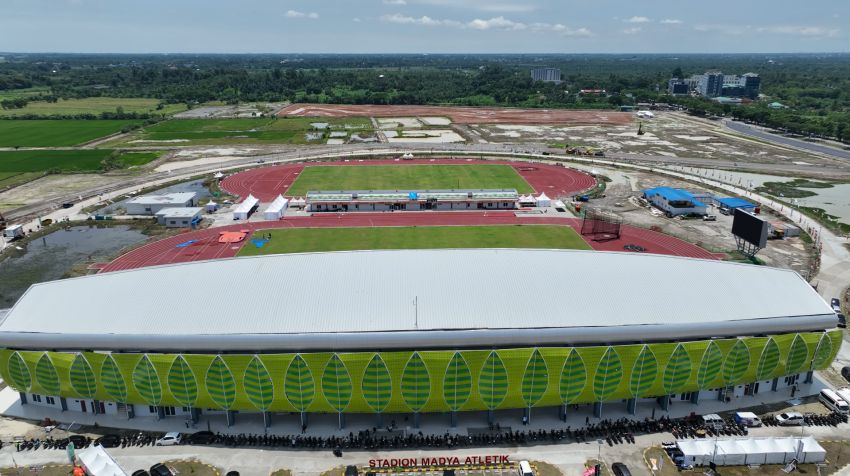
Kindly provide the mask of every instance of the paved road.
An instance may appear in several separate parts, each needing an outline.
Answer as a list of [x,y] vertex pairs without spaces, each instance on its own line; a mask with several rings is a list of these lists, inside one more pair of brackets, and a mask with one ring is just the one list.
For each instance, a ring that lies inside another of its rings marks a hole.
[[795,139],[772,133],[738,122],[726,120],[723,124],[728,128],[739,133],[778,144],[792,147],[826,155],[836,158],[846,160],[850,160],[850,151],[840,149],[797,139]]

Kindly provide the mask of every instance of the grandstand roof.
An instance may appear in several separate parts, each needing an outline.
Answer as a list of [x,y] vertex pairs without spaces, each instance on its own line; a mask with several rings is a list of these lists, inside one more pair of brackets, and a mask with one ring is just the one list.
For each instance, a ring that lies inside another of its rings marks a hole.
[[477,189],[473,190],[461,189],[453,190],[406,190],[354,191],[309,191],[306,196],[307,201],[314,203],[321,202],[382,202],[391,201],[395,202],[417,200],[457,201],[476,200],[504,200],[515,201],[520,197],[515,189]]
[[[748,335],[833,328],[837,320],[831,309],[799,275],[791,271],[751,265],[653,255],[562,250],[478,249],[474,250],[425,250],[369,251],[275,255],[178,264],[93,275],[32,285],[0,324],[0,346],[116,350],[247,350],[466,347],[501,345],[554,345],[675,340],[712,336]],[[533,291],[517,289],[517,282],[538,282]],[[284,285],[295,279],[300,286]]]

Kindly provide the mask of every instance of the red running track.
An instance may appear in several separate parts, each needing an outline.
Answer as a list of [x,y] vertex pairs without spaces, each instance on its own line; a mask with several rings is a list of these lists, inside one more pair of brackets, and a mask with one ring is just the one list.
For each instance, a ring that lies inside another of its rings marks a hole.
[[[571,196],[594,187],[597,183],[592,176],[577,170],[554,165],[520,162],[467,159],[426,159],[398,161],[385,159],[377,160],[370,160],[365,161],[331,162],[313,163],[305,166],[349,166],[394,165],[401,166],[418,164],[423,165],[505,164],[513,167],[529,184],[537,193],[544,192],[551,197]],[[271,202],[280,194],[284,195],[303,169],[306,164],[290,164],[265,167],[240,172],[223,179],[220,186],[230,193],[245,198],[251,193],[262,202]]]
[[[416,226],[535,224],[554,224],[570,226],[579,231],[580,219],[551,216],[516,217],[513,212],[387,212],[376,213],[325,214],[307,217],[296,217],[270,222],[244,223],[188,232],[148,244],[122,255],[102,268],[101,273],[158,265],[233,257],[248,240],[237,244],[222,244],[217,242],[220,231],[252,230],[278,228]],[[604,242],[587,241],[593,249],[603,251],[623,251],[623,246],[630,244],[639,245],[649,253],[708,259],[721,259],[723,254],[713,254],[697,246],[667,235],[640,228],[623,225],[620,239]]]

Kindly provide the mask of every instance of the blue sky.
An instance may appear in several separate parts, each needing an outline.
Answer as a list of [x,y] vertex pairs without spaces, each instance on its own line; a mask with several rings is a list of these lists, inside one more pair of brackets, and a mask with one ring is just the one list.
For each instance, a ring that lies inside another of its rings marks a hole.
[[0,18],[0,51],[31,52],[56,52],[321,53],[633,53],[850,52],[850,1],[846,0],[583,0],[280,0],[3,0]]

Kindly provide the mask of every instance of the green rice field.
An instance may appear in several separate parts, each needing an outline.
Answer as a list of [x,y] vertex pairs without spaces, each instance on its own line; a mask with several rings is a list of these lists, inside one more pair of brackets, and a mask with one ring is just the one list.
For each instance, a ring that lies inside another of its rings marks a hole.
[[[372,128],[370,121],[365,118],[315,118],[298,117],[294,118],[256,118],[234,119],[177,119],[159,123],[145,128],[126,141],[126,145],[206,145],[246,143],[324,144],[330,130],[321,131],[313,130],[311,123],[320,122],[329,123],[332,130],[351,132],[371,132]],[[314,134],[311,139],[307,134]]]
[[[33,180],[47,173],[91,173],[101,171],[103,160],[111,155],[113,151],[108,149],[81,149],[77,150],[38,150],[0,151],[0,189]],[[115,163],[119,168],[123,168],[143,165],[159,157],[160,152],[146,152],[144,153],[124,153],[119,156]]]
[[121,131],[124,127],[141,122],[130,120],[0,120],[0,147],[63,147],[79,145]]
[[133,113],[163,115],[169,115],[186,110],[185,104],[165,104],[162,109],[156,109],[161,101],[153,98],[124,98],[96,97],[77,99],[61,99],[56,102],[36,101],[33,94],[18,94],[17,98],[29,96],[32,100],[24,108],[16,109],[0,110],[0,116],[18,116],[29,115],[52,116],[88,114],[97,115],[104,112],[113,113],[120,107],[126,113]]
[[259,248],[253,241],[248,241],[239,252],[239,256],[252,256],[270,254],[311,252],[392,249],[496,248],[582,249],[591,250],[590,246],[571,227],[554,225],[501,225],[497,226],[458,226],[402,227],[342,228],[303,228],[260,230],[251,238],[259,240],[270,233],[272,238]]
[[307,166],[287,191],[287,195],[303,195],[310,191],[355,190],[396,190],[477,189],[491,189],[514,188],[520,193],[530,193],[534,191],[531,187],[511,166],[498,164],[429,165],[398,165],[341,166]]

